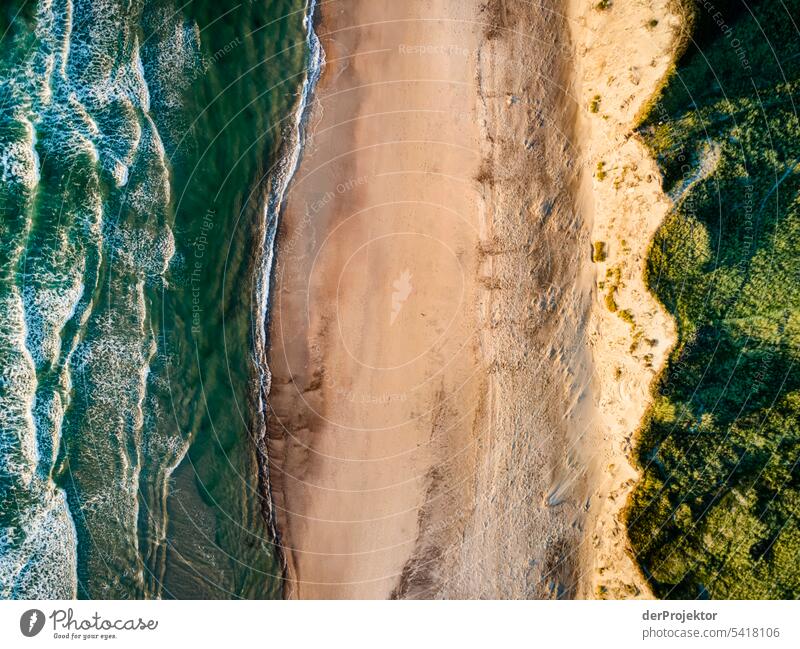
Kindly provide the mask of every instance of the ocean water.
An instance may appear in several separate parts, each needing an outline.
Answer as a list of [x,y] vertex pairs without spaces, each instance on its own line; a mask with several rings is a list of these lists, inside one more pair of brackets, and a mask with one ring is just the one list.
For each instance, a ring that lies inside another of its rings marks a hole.
[[267,476],[260,461],[263,399],[270,377],[262,362],[276,215],[299,156],[304,112],[322,57],[308,17],[314,5],[301,0],[265,0],[240,2],[129,0],[5,0],[0,15],[0,504],[0,598],[261,598],[281,595],[281,558],[272,543]]

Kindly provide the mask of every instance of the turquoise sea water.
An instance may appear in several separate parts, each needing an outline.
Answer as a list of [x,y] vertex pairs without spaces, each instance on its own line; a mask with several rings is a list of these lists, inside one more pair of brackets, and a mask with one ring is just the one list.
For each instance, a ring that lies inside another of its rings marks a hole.
[[267,378],[261,366],[274,214],[298,154],[299,108],[313,81],[314,38],[304,17],[314,9],[301,0],[241,2],[130,0],[5,0],[0,15],[0,511],[0,598],[280,597],[280,558],[271,542],[266,476],[260,475],[261,397]]

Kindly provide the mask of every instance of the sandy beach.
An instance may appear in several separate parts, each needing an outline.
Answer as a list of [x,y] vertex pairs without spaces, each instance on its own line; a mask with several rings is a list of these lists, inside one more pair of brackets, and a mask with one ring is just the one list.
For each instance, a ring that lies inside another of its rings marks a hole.
[[[660,217],[650,206],[662,205],[655,168],[628,135],[635,110],[649,96],[669,62],[674,26],[665,19],[654,33],[645,30],[641,8],[631,9],[620,29],[609,29],[589,4],[456,0],[334,0],[321,4],[318,30],[328,61],[317,89],[303,161],[294,179],[279,230],[270,327],[269,461],[272,493],[287,570],[287,596],[303,598],[537,598],[647,595],[626,548],[618,518],[626,483],[635,475],[627,461],[630,439],[647,405],[649,383],[671,344],[669,324],[641,283],[641,259]],[[639,330],[601,309],[608,286],[599,284],[612,263],[620,266],[619,304],[633,312]],[[621,175],[625,154],[639,165],[620,182],[636,182],[612,197],[613,173],[596,193],[598,156]],[[587,105],[612,73],[623,79],[606,87],[600,120]],[[610,244],[605,266],[592,261],[592,243],[601,237]],[[637,355],[629,352],[633,338],[658,341]],[[607,53],[624,41],[635,51],[624,59]],[[646,70],[626,77],[613,66]],[[664,2],[647,9],[666,17]],[[635,50],[635,40],[649,41],[646,49]]]

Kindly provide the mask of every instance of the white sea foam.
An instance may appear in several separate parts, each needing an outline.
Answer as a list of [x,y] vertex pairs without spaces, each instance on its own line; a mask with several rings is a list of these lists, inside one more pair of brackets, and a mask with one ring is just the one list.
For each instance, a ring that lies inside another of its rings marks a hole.
[[100,129],[95,121],[91,116],[74,91],[70,91],[68,95],[69,108],[74,112],[75,117],[77,117],[77,125],[78,129],[87,139],[92,140],[100,135]]
[[37,185],[41,177],[40,170],[40,160],[36,149],[37,139],[35,128],[31,122],[26,121],[26,129],[28,133],[28,138],[30,145],[32,169],[30,183],[31,181],[31,187]]
[[125,186],[127,184],[129,177],[129,167],[120,160],[113,160],[113,166],[112,175],[118,188]]
[[37,285],[28,284],[23,287],[23,299],[27,332],[26,345],[36,366],[40,366],[47,362],[55,362],[61,350],[61,332],[65,324],[70,320],[83,293],[84,287],[82,282],[83,264],[79,257],[75,256],[77,262],[68,275],[48,273],[46,267],[38,270]]
[[0,538],[0,598],[29,599],[66,599],[76,597],[77,576],[76,571],[77,562],[75,554],[75,529],[63,491],[55,489],[51,482],[34,485],[40,500],[22,510],[23,516],[16,526],[4,529]]
[[31,148],[23,142],[16,141],[14,142],[4,143],[0,152],[0,167],[2,171],[0,178],[5,186],[14,183],[31,190],[35,185],[37,180],[36,165]]
[[[76,583],[75,534],[63,492],[57,491],[51,481],[40,478],[35,470],[40,460],[36,440],[34,409],[36,382],[33,360],[25,347],[26,329],[21,296],[12,291],[0,298],[0,309],[5,316],[0,327],[0,347],[3,351],[0,366],[0,380],[5,388],[0,395],[0,470],[7,484],[11,483],[19,517],[12,525],[0,529],[0,596],[31,599],[74,597]],[[55,403],[51,406],[56,409],[61,406]]]
[[22,118],[21,124],[27,135],[24,141],[17,140],[3,143],[0,153],[0,168],[2,168],[2,183],[7,184],[17,184],[28,190],[33,190],[40,180],[40,166],[39,157],[36,150],[36,135],[34,127],[28,119]]
[[0,347],[3,351],[3,361],[0,365],[0,379],[4,388],[0,396],[0,451],[2,455],[0,469],[11,474],[24,488],[31,483],[39,459],[37,449],[32,409],[36,388],[36,377],[33,360],[25,344],[27,330],[24,318],[22,300],[17,290],[0,297],[0,310],[4,315],[0,329]]
[[107,235],[107,242],[114,255],[114,264],[120,264],[132,272],[147,278],[153,278],[162,276],[166,273],[171,258],[175,250],[175,243],[173,234],[170,228],[163,226],[157,230],[143,230],[135,229],[125,226],[119,226]]
[[69,58],[70,50],[70,41],[73,25],[73,5],[72,0],[65,0],[62,15],[64,19],[64,27],[60,53],[59,70],[63,78],[66,77],[66,72],[67,62]]
[[142,62],[138,40],[136,38],[134,48],[134,65],[136,72],[136,78],[139,91],[139,105],[145,113],[149,113],[150,109],[150,98],[149,89],[146,82],[144,67]]
[[177,109],[182,107],[183,95],[190,82],[201,69],[200,42],[199,28],[196,23],[189,24],[184,22],[181,17],[166,9],[154,18],[154,24],[159,25],[164,33],[163,38],[150,42],[149,46],[153,48],[153,65],[149,71],[153,80],[153,87],[148,89],[155,95],[151,99],[164,109]]

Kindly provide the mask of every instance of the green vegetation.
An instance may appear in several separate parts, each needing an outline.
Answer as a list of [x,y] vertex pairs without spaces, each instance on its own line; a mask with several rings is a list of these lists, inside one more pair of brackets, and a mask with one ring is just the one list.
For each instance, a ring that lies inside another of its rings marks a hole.
[[595,95],[591,101],[589,107],[589,111],[592,113],[596,113],[599,111],[599,107],[601,100],[601,95]]
[[605,261],[608,253],[606,243],[602,241],[596,241],[593,246],[592,258],[593,262],[597,263]]
[[[661,166],[665,187],[678,202],[655,237],[647,264],[647,284],[677,320],[679,340],[656,386],[654,404],[640,433],[636,455],[644,474],[628,505],[627,521],[632,547],[657,596],[676,598],[800,598],[800,467],[800,373],[795,365],[800,357],[800,86],[800,62],[793,16],[800,15],[800,0],[765,0],[745,5],[739,0],[715,0],[718,16],[696,9],[693,40],[644,118],[640,132]],[[704,153],[712,143],[721,150],[718,163],[700,175]]]
[[599,10],[605,10],[611,7],[612,5],[612,1],[610,0],[600,0],[600,2],[595,6]]
[[600,181],[604,180],[607,176],[607,173],[605,169],[605,161],[600,161],[597,163],[595,177]]

